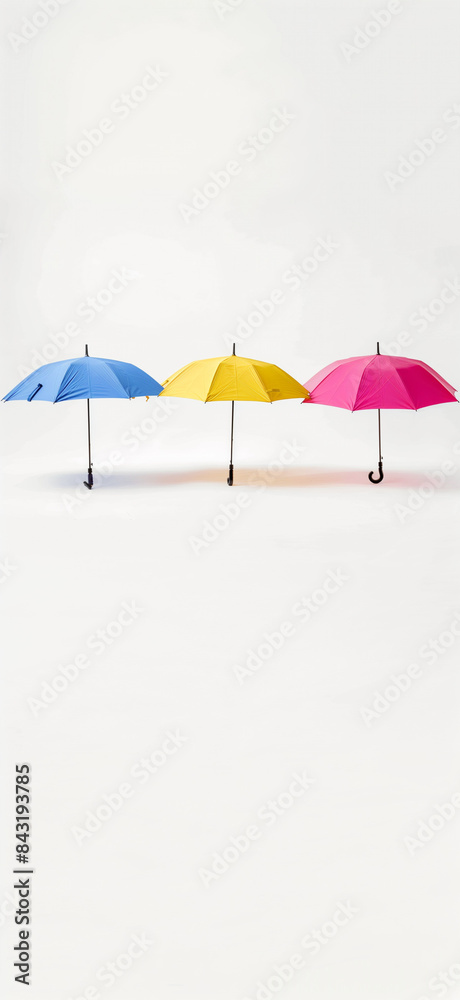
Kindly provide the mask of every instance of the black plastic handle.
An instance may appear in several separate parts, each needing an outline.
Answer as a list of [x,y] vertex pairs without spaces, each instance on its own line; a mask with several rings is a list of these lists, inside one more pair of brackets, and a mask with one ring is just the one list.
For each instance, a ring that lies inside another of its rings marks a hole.
[[371,471],[368,475],[369,481],[374,484],[378,484],[382,481],[384,477],[383,468],[383,462],[379,461],[378,465],[379,471],[378,477],[374,477],[374,473]]
[[91,468],[88,468],[88,481],[84,481],[84,485],[90,490],[92,489],[93,485],[93,476]]

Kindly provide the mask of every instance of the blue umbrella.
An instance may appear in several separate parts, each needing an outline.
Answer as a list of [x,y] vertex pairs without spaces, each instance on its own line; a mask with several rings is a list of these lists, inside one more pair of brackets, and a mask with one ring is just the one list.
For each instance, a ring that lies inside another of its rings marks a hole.
[[4,397],[4,401],[19,400],[43,400],[55,403],[68,400],[87,399],[88,447],[88,481],[83,484],[90,490],[93,485],[91,450],[90,398],[131,398],[142,395],[159,395],[164,387],[141,369],[129,363],[88,356],[88,344],[84,357],[45,364],[24,379],[9,393]]

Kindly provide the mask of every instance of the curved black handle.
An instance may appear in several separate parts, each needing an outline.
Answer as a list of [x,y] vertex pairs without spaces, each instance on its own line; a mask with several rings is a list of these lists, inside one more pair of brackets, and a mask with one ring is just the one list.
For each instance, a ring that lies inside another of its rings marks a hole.
[[378,484],[382,481],[384,477],[383,468],[383,462],[379,461],[378,465],[379,471],[378,477],[374,477],[374,473],[371,471],[368,475],[368,480],[374,484]]

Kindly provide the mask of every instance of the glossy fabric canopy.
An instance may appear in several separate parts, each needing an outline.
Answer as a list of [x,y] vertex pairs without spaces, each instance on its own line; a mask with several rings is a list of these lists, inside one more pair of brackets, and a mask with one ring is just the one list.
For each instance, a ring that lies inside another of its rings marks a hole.
[[428,406],[456,400],[454,388],[433,369],[422,361],[400,357],[376,354],[335,361],[320,371],[304,384],[310,395],[304,402],[319,403],[355,410],[396,408],[416,410]]
[[84,356],[79,358],[50,363],[40,367],[24,379],[9,393],[4,397],[4,401],[17,400],[40,400],[54,402],[79,399],[104,398],[129,398],[137,396],[158,395],[162,390],[162,386],[144,371],[132,364],[114,360]]
[[258,401],[271,402],[282,399],[305,397],[305,390],[303,386],[284,371],[275,365],[261,361],[232,355],[195,361],[182,368],[164,382],[163,395],[197,399],[205,402],[216,401]]

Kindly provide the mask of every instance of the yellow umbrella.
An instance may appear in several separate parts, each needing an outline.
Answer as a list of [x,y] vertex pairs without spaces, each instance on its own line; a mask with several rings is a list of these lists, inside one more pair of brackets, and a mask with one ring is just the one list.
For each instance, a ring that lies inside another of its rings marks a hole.
[[228,485],[233,486],[233,452],[234,406],[236,400],[272,402],[282,399],[295,398],[307,399],[305,387],[276,365],[261,361],[236,356],[233,344],[233,355],[194,361],[181,369],[163,382],[164,388],[160,395],[197,399],[205,402],[216,401],[232,401],[231,430],[231,443]]

